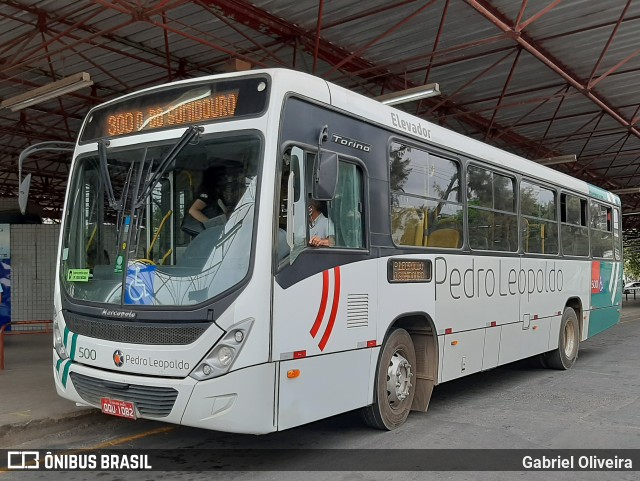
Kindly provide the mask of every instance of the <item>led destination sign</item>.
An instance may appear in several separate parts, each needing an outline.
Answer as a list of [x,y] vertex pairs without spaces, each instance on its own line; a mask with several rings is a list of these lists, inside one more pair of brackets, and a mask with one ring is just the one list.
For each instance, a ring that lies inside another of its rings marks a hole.
[[238,101],[238,91],[228,92],[212,95],[209,90],[203,98],[188,99],[173,105],[163,106],[150,106],[143,110],[139,109],[122,111],[107,116],[105,135],[110,137],[159,128],[176,126],[223,118],[234,117]]
[[133,135],[150,131],[214,122],[260,115],[266,110],[270,82],[266,76],[244,78],[196,83],[170,87],[135,96],[103,107],[96,108],[90,115],[80,136],[80,142],[86,142],[106,137],[111,138],[126,135]]
[[432,265],[430,260],[424,259],[406,259],[389,259],[387,268],[388,280],[391,283],[402,283],[425,282],[430,282],[432,275]]

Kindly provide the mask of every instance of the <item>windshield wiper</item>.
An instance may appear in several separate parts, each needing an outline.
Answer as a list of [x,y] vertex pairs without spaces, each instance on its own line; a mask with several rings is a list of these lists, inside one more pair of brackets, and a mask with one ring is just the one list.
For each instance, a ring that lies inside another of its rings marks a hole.
[[166,171],[169,166],[177,156],[193,139],[204,131],[204,128],[199,126],[189,126],[182,136],[171,149],[160,163],[156,171],[150,173],[136,201],[134,208],[136,210],[143,206],[145,200],[151,193],[155,185]]
[[109,206],[114,210],[119,211],[122,207],[122,198],[120,202],[116,201],[114,193],[111,179],[108,168],[107,152],[106,152],[109,141],[106,139],[100,139],[98,142],[98,150],[100,165],[100,170],[102,175]]

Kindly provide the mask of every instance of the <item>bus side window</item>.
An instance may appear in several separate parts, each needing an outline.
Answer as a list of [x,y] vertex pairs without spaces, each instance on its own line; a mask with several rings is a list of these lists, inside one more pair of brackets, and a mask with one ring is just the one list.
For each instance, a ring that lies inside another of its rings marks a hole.
[[567,194],[561,194],[561,236],[562,251],[564,255],[581,256],[589,256],[589,235],[587,223],[586,200]]
[[590,215],[591,241],[591,256],[610,259],[614,258],[614,251],[612,225],[612,208],[591,200],[590,205],[591,217]]
[[558,226],[556,210],[556,194],[552,189],[546,188],[523,179],[520,188],[520,206],[522,218],[521,223],[523,249],[525,253],[548,254],[554,255],[558,253]]
[[389,156],[391,224],[392,241],[401,246],[445,248],[456,249],[462,247],[462,226],[463,215],[460,188],[460,164],[456,161],[404,143],[395,142],[390,145]]
[[467,182],[467,206],[469,230],[469,240],[471,249],[476,250],[486,249],[496,251],[514,252],[518,250],[517,239],[518,239],[516,206],[515,197],[515,179],[511,176],[501,174],[477,165],[470,165],[468,169]]

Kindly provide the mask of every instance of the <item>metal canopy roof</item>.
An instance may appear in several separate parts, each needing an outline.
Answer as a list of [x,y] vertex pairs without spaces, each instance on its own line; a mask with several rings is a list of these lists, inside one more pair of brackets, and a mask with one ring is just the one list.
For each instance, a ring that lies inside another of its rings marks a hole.
[[[70,141],[75,138],[84,114],[93,105],[136,89],[178,79],[225,71],[230,59],[244,60],[255,67],[288,67],[310,72],[371,97],[431,82],[439,82],[443,95],[401,107],[405,110],[531,159],[576,154],[579,162],[555,166],[558,170],[611,190],[640,186],[640,75],[640,2],[621,0],[598,2],[586,0],[370,0],[364,3],[350,0],[267,0],[250,2],[242,0],[72,0],[4,0],[0,6],[0,100],[78,72],[89,72],[95,83],[93,87],[13,113],[7,109],[0,110],[0,196],[17,195],[17,157],[25,145],[44,140]],[[32,196],[53,218],[59,216],[68,172],[68,157],[43,154],[25,164],[25,171],[33,173]],[[625,230],[640,226],[640,194],[622,195]]]

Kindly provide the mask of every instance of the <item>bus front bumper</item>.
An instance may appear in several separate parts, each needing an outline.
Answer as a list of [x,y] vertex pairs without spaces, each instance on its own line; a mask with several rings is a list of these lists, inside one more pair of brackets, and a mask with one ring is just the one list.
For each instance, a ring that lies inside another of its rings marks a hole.
[[[255,434],[265,434],[276,430],[274,415],[276,363],[266,363],[241,369],[210,380],[198,381],[190,377],[182,379],[163,378],[117,373],[90,367],[67,360],[61,360],[53,349],[53,372],[57,392],[62,397],[78,403],[101,409],[101,397],[129,401],[134,400],[137,417],[219,431]],[[139,392],[154,391],[158,395],[136,401],[126,393],[135,390],[137,386],[151,389],[140,389]],[[166,396],[170,393],[176,397],[172,405],[167,406]],[[158,416],[151,413],[161,408],[167,411]],[[119,387],[114,392],[113,386]],[[122,390],[122,386],[130,388]]]

